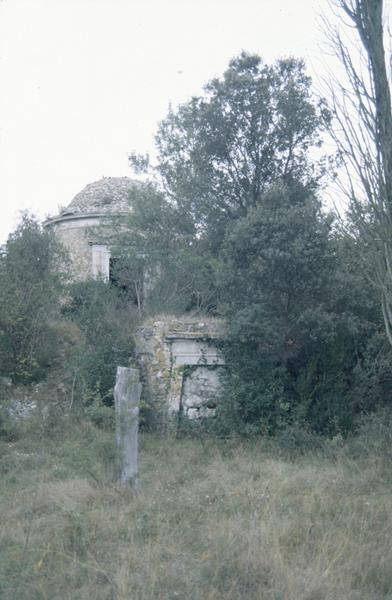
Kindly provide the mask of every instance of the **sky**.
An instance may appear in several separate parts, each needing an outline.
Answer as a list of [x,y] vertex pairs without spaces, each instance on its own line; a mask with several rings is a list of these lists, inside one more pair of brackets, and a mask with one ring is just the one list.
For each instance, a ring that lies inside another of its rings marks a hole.
[[311,75],[317,77],[326,55],[320,47],[321,34],[319,18],[328,0],[0,0],[0,79],[2,92],[0,98],[0,244],[15,227],[21,211],[28,209],[40,218],[57,213],[59,206],[66,206],[84,186],[104,176],[133,176],[127,161],[129,152],[154,153],[154,137],[159,121],[164,118],[170,105],[175,106],[202,92],[203,85],[210,79],[223,73],[230,59],[244,50],[257,53],[268,63],[284,56],[304,57]]

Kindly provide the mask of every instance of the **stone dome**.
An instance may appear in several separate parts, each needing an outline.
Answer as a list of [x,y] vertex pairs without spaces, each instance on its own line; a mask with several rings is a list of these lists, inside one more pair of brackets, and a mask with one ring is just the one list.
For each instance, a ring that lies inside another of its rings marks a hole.
[[77,214],[86,214],[121,213],[130,211],[129,202],[129,190],[140,185],[138,182],[128,177],[105,177],[95,182],[88,184],[82,191],[77,194],[69,205],[61,213],[62,216]]

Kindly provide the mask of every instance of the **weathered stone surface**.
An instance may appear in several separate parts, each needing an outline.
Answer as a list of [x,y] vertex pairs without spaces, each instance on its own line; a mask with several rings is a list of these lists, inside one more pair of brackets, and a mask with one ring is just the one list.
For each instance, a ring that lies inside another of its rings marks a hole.
[[138,332],[136,347],[138,360],[147,392],[157,411],[172,414],[181,412],[190,419],[213,414],[220,391],[220,376],[224,369],[224,360],[218,346],[222,335],[222,322],[217,319],[175,319],[169,318],[146,323]]
[[215,415],[215,409],[209,409],[211,408],[201,406],[200,408],[190,408],[188,409],[186,414],[187,418],[192,419],[199,419],[204,418],[211,417]]
[[58,240],[62,243],[67,250],[69,254],[70,263],[69,268],[69,275],[72,280],[83,280],[93,276],[93,266],[92,245],[94,240],[93,233],[93,227],[99,226],[99,218],[94,218],[60,220],[49,225],[54,231]]
[[173,358],[173,366],[177,367],[183,365],[194,365],[199,364],[214,365],[223,364],[223,358],[219,352],[215,344],[211,344],[211,339],[206,339],[195,332],[191,334],[172,333],[166,337],[166,341],[172,345],[171,350]]
[[121,484],[133,487],[137,487],[138,468],[138,433],[139,403],[141,391],[141,387],[138,370],[119,366],[117,369],[116,382],[114,390],[116,421],[116,438],[119,456],[119,477]]
[[185,411],[191,408],[197,408],[203,407],[212,409],[216,407],[220,390],[220,379],[219,377],[223,370],[221,367],[216,368],[212,368],[208,366],[197,366],[195,369],[191,370],[189,374],[184,380],[182,394],[182,404]]
[[81,191],[77,194],[67,208],[62,211],[62,214],[95,213],[112,213],[127,212],[130,210],[129,201],[129,191],[133,188],[138,187],[142,184],[127,177],[104,177],[97,181],[89,184]]
[[[124,215],[130,211],[129,198],[129,190],[142,185],[127,177],[105,177],[100,180],[86,186],[59,215],[45,221],[44,226],[53,230],[59,240],[69,252],[70,262],[69,273],[72,280],[82,280],[92,277],[109,279],[110,241],[111,229],[110,225],[112,217]],[[102,244],[102,227],[105,227],[106,236],[109,240],[109,244]]]

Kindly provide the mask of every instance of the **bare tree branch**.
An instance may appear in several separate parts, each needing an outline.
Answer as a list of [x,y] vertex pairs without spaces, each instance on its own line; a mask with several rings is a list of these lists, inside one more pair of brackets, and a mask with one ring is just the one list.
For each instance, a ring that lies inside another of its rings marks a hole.
[[[338,18],[338,24],[335,28],[324,18],[325,30],[334,53],[343,67],[346,77],[345,83],[332,76],[327,83],[330,99],[335,118],[330,130],[331,135],[337,146],[343,164],[344,180],[341,184],[349,200],[352,231],[361,239],[364,269],[370,282],[380,290],[381,304],[388,341],[392,346],[392,127],[391,94],[388,70],[391,60],[390,51],[387,57],[384,46],[383,11],[383,0],[329,0],[333,15]],[[342,33],[348,30],[357,37],[357,46],[346,43]]]

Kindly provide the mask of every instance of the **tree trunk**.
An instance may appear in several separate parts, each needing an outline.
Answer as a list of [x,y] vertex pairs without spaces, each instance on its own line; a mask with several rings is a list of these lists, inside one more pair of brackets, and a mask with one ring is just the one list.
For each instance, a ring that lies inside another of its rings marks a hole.
[[[332,78],[329,84],[330,95],[335,116],[335,126],[330,129],[344,163],[346,180],[342,177],[342,183],[350,202],[352,230],[361,244],[366,275],[371,283],[380,293],[382,309],[388,341],[392,346],[392,245],[391,241],[392,221],[392,125],[391,92],[388,73],[391,57],[385,53],[383,23],[384,0],[330,0],[338,16],[341,12],[340,24],[357,31],[360,48],[345,42],[339,27],[326,29],[337,56],[345,69],[347,81],[341,82]],[[347,15],[349,22],[344,21]]]

